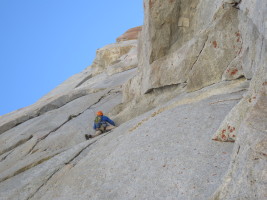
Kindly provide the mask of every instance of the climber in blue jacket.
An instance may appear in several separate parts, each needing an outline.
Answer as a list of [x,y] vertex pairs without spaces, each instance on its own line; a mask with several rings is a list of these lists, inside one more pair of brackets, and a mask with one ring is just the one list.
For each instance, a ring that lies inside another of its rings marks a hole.
[[86,134],[85,137],[87,139],[95,137],[101,134],[111,130],[115,128],[116,127],[114,121],[113,121],[109,118],[106,116],[104,116],[102,111],[99,111],[95,114],[97,115],[94,122],[94,126],[93,127],[96,131],[94,135],[90,135]]

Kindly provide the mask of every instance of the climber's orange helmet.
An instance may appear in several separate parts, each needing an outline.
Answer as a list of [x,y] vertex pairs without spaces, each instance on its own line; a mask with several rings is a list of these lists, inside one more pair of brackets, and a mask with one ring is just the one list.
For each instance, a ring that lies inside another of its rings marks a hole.
[[98,116],[103,116],[103,112],[101,111],[99,111],[95,114]]

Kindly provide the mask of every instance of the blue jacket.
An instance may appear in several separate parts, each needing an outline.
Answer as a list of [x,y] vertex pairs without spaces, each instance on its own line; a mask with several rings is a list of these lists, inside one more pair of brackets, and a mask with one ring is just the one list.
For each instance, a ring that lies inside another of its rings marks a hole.
[[[102,122],[106,122],[114,126],[115,126],[114,120],[113,122],[109,117],[108,119],[108,117],[103,115],[101,121]],[[93,128],[96,129],[97,128],[97,124],[95,122]]]

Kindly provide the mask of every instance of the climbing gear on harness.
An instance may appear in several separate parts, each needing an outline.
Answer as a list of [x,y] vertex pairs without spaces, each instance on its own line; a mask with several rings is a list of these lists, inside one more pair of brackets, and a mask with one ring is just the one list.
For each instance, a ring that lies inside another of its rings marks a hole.
[[96,130],[100,130],[103,134],[105,131],[107,126],[108,126],[107,122],[103,121],[102,120],[102,116],[98,116],[94,119],[96,120],[94,121],[96,125]]

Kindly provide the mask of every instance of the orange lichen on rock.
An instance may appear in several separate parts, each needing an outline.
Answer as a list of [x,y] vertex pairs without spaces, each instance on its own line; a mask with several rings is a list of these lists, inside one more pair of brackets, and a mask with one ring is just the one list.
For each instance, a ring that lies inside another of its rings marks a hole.
[[217,49],[217,41],[213,41],[212,43],[215,49],[216,47]]
[[237,37],[240,37],[241,36],[240,32],[237,32],[235,33]]
[[238,69],[234,69],[231,71],[231,75],[235,75],[238,71]]

